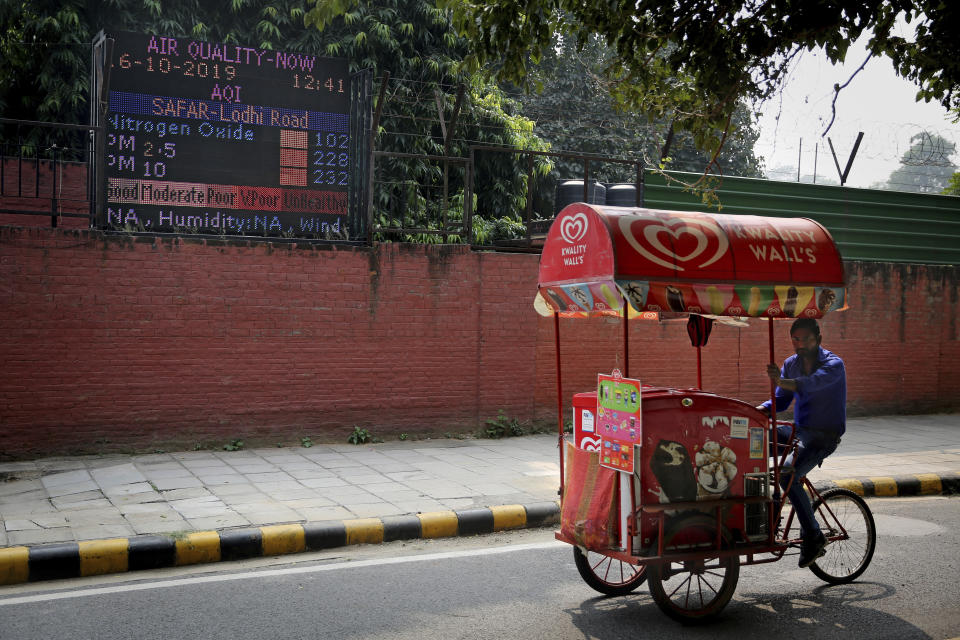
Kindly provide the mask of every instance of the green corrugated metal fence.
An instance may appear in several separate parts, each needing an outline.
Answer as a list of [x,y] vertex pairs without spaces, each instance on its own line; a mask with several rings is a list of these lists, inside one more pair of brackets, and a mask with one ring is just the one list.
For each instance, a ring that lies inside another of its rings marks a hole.
[[[775,217],[807,217],[822,223],[831,233],[845,259],[884,262],[905,262],[929,264],[960,264],[960,197],[922,194],[728,177],[717,191],[723,213],[759,215]],[[645,206],[658,209],[716,211],[715,207],[708,209],[699,198],[677,186],[667,186],[662,175],[646,172]],[[698,174],[677,174],[685,182],[696,181]]]

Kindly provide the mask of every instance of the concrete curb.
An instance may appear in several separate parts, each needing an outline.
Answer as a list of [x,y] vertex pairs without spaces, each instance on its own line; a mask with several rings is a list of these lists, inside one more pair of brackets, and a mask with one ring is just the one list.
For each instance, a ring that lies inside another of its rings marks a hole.
[[820,491],[834,487],[841,487],[849,489],[861,496],[868,497],[905,497],[923,495],[950,495],[960,493],[960,473],[940,473],[912,474],[892,477],[882,476],[850,478],[818,482],[815,487]]
[[[328,522],[272,525],[250,528],[194,532],[181,537],[151,536],[0,548],[0,585],[87,576],[323,550],[355,544],[377,544],[399,540],[439,538],[482,534],[514,529],[543,527],[560,523],[560,502],[538,503]],[[860,477],[817,482],[818,491],[842,486],[864,497],[960,494],[960,473],[907,475],[894,477]]]
[[537,503],[395,516],[314,523],[269,525],[260,527],[189,533],[182,537],[148,536],[0,548],[0,585],[88,576],[321,550],[357,544],[375,544],[400,540],[452,537],[482,534],[514,529],[542,527],[559,523],[560,504],[556,501]]

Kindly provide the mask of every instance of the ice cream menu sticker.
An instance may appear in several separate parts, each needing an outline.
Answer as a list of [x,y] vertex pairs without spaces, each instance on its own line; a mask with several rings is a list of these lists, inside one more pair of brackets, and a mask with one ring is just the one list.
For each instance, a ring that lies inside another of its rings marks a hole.
[[596,433],[601,436],[601,465],[621,471],[634,472],[634,445],[641,442],[641,384],[639,380],[623,378],[619,370],[614,370],[611,375],[598,374]]

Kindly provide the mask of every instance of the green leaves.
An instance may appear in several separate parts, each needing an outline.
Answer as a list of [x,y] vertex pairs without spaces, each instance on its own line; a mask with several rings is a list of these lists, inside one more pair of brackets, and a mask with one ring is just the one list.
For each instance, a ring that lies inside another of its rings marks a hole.
[[313,27],[320,31],[324,31],[330,23],[342,16],[348,25],[352,22],[352,18],[348,18],[345,14],[350,15],[356,15],[346,13],[358,5],[357,0],[308,0],[308,4],[313,6],[305,13],[304,20],[305,27]]
[[[955,30],[960,21],[960,4],[938,0],[904,0],[893,3],[864,0],[786,0],[779,2],[676,0],[670,3],[657,0],[582,2],[575,0],[488,0],[483,2],[437,1],[451,12],[456,30],[471,42],[474,68],[489,70],[497,79],[522,84],[534,73],[531,61],[548,57],[558,38],[572,38],[584,44],[596,35],[617,53],[602,73],[620,110],[635,110],[655,121],[669,114],[676,127],[687,131],[700,149],[714,155],[722,150],[731,131],[728,125],[742,102],[751,103],[769,98],[779,88],[794,52],[822,47],[831,60],[843,60],[851,42],[872,27],[871,51],[889,56],[901,75],[920,84],[920,97],[940,101],[945,107],[960,107],[960,43]],[[899,17],[918,20],[912,43],[891,32]]]

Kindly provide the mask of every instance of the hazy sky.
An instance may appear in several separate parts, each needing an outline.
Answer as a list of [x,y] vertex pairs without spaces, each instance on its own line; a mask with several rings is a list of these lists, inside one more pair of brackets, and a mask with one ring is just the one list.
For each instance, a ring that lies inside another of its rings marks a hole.
[[[850,47],[844,64],[833,67],[822,52],[805,52],[793,69],[782,96],[776,96],[762,107],[760,122],[761,135],[756,148],[758,155],[765,156],[767,173],[784,165],[791,167],[791,174],[783,172],[770,176],[779,179],[796,180],[800,141],[802,137],[801,174],[814,174],[814,146],[819,144],[817,159],[818,180],[827,177],[840,182],[826,138],[832,139],[841,170],[845,165],[860,130],[864,136],[847,180],[847,186],[867,187],[876,182],[885,181],[900,164],[900,158],[910,147],[910,137],[924,130],[938,134],[960,145],[960,124],[954,124],[949,113],[937,103],[916,102],[916,85],[897,76],[888,58],[874,57],[841,93],[836,104],[836,120],[826,137],[821,137],[830,120],[834,84],[844,84],[867,57],[863,38]],[[950,159],[960,166],[960,153]]]

